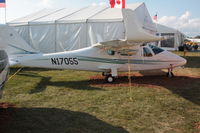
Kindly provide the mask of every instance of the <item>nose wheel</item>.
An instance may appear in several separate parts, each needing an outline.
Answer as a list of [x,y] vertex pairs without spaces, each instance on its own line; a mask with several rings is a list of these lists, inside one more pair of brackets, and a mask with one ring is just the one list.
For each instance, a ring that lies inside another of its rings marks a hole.
[[175,77],[174,76],[173,72],[168,72],[166,76],[169,78]]
[[169,78],[170,78],[174,77],[173,70],[173,65],[171,64],[169,69],[168,67],[168,71],[166,76]]

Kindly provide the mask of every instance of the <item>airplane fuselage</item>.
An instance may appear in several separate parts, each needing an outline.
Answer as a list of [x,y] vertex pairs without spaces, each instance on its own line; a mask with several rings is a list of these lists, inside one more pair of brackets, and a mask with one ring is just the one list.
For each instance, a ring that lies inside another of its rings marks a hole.
[[118,71],[128,71],[128,66],[129,64],[132,71],[146,70],[159,69],[170,68],[171,66],[176,67],[182,66],[186,63],[185,59],[167,51],[162,51],[161,53],[157,54],[156,54],[152,51],[150,47],[145,47],[150,50],[151,54],[151,56],[144,56],[143,46],[139,48],[135,55],[127,56],[129,55],[122,53],[124,52],[120,52],[110,51],[114,53],[109,54],[108,50],[102,49],[95,47],[89,47],[87,48],[83,48],[83,49],[66,52],[55,53],[51,54],[37,54],[28,56],[17,57],[17,58],[22,66],[35,67],[45,68],[58,69],[65,69],[82,70],[89,71],[104,72],[108,72],[112,70],[112,69],[116,69]]

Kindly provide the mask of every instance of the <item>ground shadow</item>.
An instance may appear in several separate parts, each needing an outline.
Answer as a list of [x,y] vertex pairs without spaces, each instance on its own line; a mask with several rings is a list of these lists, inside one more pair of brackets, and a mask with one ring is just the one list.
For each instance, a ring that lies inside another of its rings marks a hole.
[[[133,84],[133,86],[148,86],[152,85],[153,87],[157,87],[161,86],[166,88],[173,92],[173,93],[177,94],[190,101],[196,104],[200,105],[200,77],[175,76],[174,78],[168,78],[164,76],[133,76],[132,78]],[[26,71],[22,73],[17,74],[23,76],[27,76],[39,78],[41,79],[39,83],[30,91],[31,94],[41,92],[45,90],[49,85],[58,87],[62,87],[75,89],[82,90],[104,90],[102,89],[105,85],[105,87],[112,86],[127,86],[129,81],[128,80],[127,76],[119,76],[112,85],[105,82],[104,77],[98,75],[95,77],[89,80],[75,81],[51,81],[51,77],[45,77],[33,72],[31,72],[25,73],[28,71]],[[197,62],[196,66],[195,64],[194,66],[199,67]]]
[[[184,98],[196,104],[200,105],[200,77],[192,77],[180,76],[176,76],[172,78],[168,78],[165,76],[135,76],[137,77],[132,77],[132,86],[146,86],[151,88],[152,87],[160,87],[160,86],[168,89],[174,93],[179,95]],[[101,76],[94,78],[89,81],[91,85],[98,86],[96,87],[105,86],[128,86],[129,81],[127,76],[120,76],[116,79],[114,83],[112,84],[105,83],[104,78]]]
[[36,73],[28,72],[30,73],[19,73],[18,75],[31,77],[36,78],[40,78],[40,82],[30,91],[30,94],[37,93],[44,91],[47,87],[47,86],[51,86],[62,87],[74,89],[81,90],[104,90],[101,88],[90,86],[90,84],[88,82],[88,80],[74,81],[51,81],[51,79],[53,78],[49,77],[42,76]]
[[5,109],[0,107],[0,132],[3,133],[128,133],[126,130],[121,127],[117,127],[98,119],[96,117],[86,113],[81,112],[77,112],[66,110],[54,108],[15,108],[13,107]]
[[185,56],[187,57],[183,57],[187,60],[187,63],[185,67],[190,68],[200,68],[200,61],[199,63],[200,59],[200,56]]
[[54,69],[50,69],[42,68],[38,68],[24,67],[17,66],[15,67],[11,67],[10,71],[11,69],[10,73],[11,75],[18,71],[21,67],[23,69],[20,71],[33,72],[31,71],[39,72],[46,71],[50,71],[55,70],[62,71],[64,70]]

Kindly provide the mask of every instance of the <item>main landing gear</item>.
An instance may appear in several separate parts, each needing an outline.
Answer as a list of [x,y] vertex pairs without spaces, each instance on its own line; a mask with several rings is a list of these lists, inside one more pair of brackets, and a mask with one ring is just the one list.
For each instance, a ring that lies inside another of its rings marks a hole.
[[108,83],[113,83],[115,79],[114,75],[113,77],[112,74],[103,72],[102,75],[103,76],[105,76],[105,81]]
[[168,68],[168,71],[166,76],[169,78],[170,78],[174,77],[173,70],[173,66],[174,65],[170,64],[170,68]]

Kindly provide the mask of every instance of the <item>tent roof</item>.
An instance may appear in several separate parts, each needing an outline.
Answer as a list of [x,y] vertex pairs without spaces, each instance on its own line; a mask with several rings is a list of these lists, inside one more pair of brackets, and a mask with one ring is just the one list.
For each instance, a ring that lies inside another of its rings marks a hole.
[[9,22],[10,25],[25,25],[29,23],[27,22],[33,21],[33,20],[41,18],[54,12],[58,10],[52,9],[44,9],[42,10],[41,10],[37,12],[31,14],[21,18],[19,18]]
[[65,9],[61,9],[54,12],[50,14],[34,20],[32,21],[29,22],[31,23],[53,23],[57,20],[64,17],[69,15],[77,11],[77,9],[73,9],[63,8]]
[[[15,26],[19,25],[34,24],[40,24],[59,23],[70,23],[89,22],[108,22],[123,21],[122,10],[123,9],[115,8],[110,8],[107,6],[100,5],[102,6],[100,6],[94,5],[83,8],[77,9],[69,9],[67,8],[56,10],[45,9],[27,16],[17,19],[13,20],[7,24]],[[143,5],[145,4],[143,3],[135,3],[133,4],[127,5],[127,8],[134,10]]]
[[176,33],[179,31],[170,27],[165,26],[160,24],[157,24],[157,32],[160,33]]
[[83,8],[69,16],[67,16],[61,19],[57,20],[58,23],[64,23],[62,22],[66,23],[81,22],[86,22],[89,18],[94,16],[98,14],[108,8],[109,7],[103,6],[88,6],[90,7]]
[[121,9],[113,8],[107,8],[107,9],[102,11],[94,16],[88,19],[90,20],[87,21],[92,22],[98,22],[105,21],[103,22],[108,21],[122,21],[123,19]]

